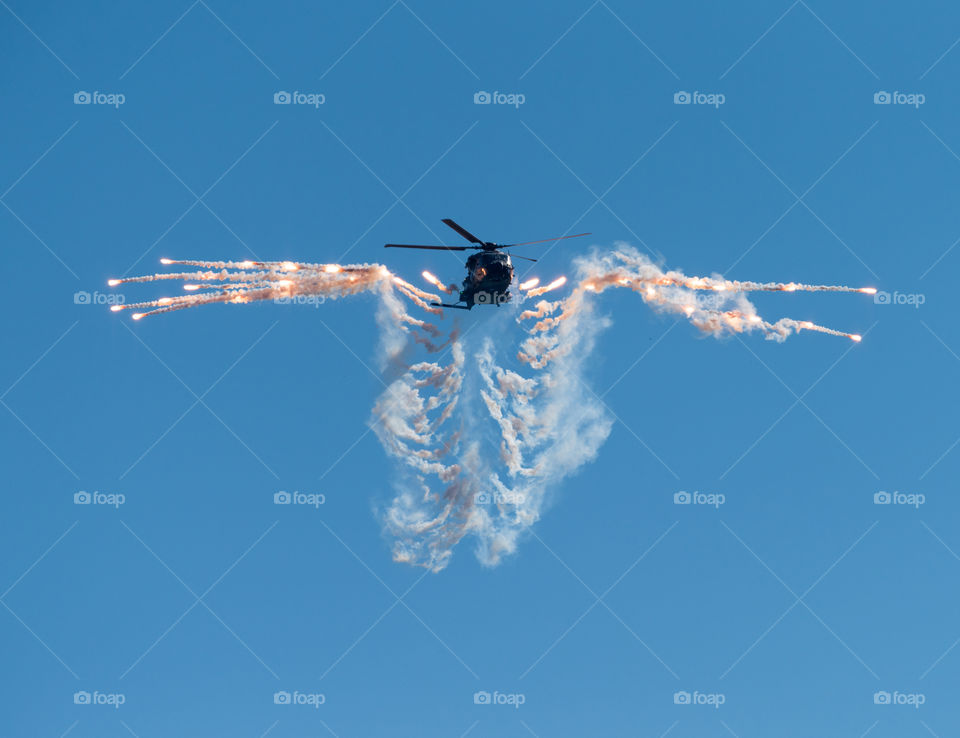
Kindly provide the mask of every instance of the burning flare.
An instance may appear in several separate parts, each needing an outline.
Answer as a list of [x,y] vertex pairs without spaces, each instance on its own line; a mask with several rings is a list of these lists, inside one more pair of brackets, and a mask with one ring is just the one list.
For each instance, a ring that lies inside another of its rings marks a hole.
[[[407,472],[395,481],[393,497],[381,509],[385,529],[393,535],[393,559],[438,571],[447,565],[457,544],[468,535],[476,541],[478,559],[491,566],[515,551],[525,533],[539,520],[557,483],[593,459],[610,432],[613,418],[582,376],[599,332],[611,322],[595,312],[595,296],[611,288],[628,288],[656,310],[682,316],[705,333],[717,336],[758,331],[777,342],[802,329],[861,340],[861,336],[794,319],[764,320],[746,295],[754,291],[778,292],[817,291],[875,293],[875,288],[737,281],[714,277],[689,277],[676,270],[664,271],[633,249],[619,244],[615,250],[578,259],[571,293],[556,300],[536,299],[567,284],[566,276],[541,286],[536,278],[519,283],[519,323],[526,331],[517,354],[523,366],[507,368],[501,354],[514,349],[504,334],[504,320],[477,320],[475,333],[459,335],[456,325],[447,332],[407,311],[410,302],[429,314],[440,315],[439,297],[412,285],[379,264],[320,264],[285,261],[205,261],[162,259],[162,263],[182,271],[110,280],[109,285],[180,280],[187,294],[110,307],[115,312],[133,308],[132,319],[214,303],[242,303],[310,296],[336,298],[370,292],[378,297],[382,365],[398,369],[373,408],[371,426],[387,453]],[[441,292],[456,292],[456,286],[446,287],[429,271],[422,277]]]
[[527,291],[528,296],[532,297],[536,297],[559,288],[566,284],[567,280],[566,276],[561,276],[545,286],[541,287],[532,288]]
[[[518,321],[537,320],[530,329],[530,337],[522,343],[518,357],[535,368],[541,368],[560,356],[568,356],[570,351],[553,328],[580,315],[587,295],[598,294],[610,288],[626,287],[638,293],[644,302],[663,312],[683,315],[703,332],[715,335],[761,330],[769,340],[783,341],[792,333],[806,330],[844,337],[858,342],[863,339],[860,335],[835,330],[806,321],[782,318],[772,323],[760,317],[745,293],[760,291],[771,292],[856,292],[875,295],[876,288],[789,283],[728,280],[718,277],[691,277],[675,270],[664,272],[643,255],[626,245],[618,244],[618,250],[591,255],[577,260],[578,282],[569,296],[554,302],[542,301],[519,315]],[[546,286],[526,291],[528,297],[537,297],[564,284],[566,278],[560,278]]]
[[456,286],[452,285],[448,286],[443,284],[437,277],[428,271],[423,271],[422,276],[427,282],[444,292],[450,294],[456,292]]
[[149,308],[132,315],[133,319],[214,303],[245,303],[255,301],[287,299],[299,296],[320,296],[336,298],[372,290],[394,287],[424,310],[435,314],[441,311],[430,305],[430,301],[439,301],[439,297],[424,291],[397,277],[380,264],[339,265],[293,262],[176,260],[164,258],[162,264],[190,267],[196,270],[108,280],[108,285],[175,280],[190,280],[183,284],[183,289],[194,294],[112,306],[116,310]]

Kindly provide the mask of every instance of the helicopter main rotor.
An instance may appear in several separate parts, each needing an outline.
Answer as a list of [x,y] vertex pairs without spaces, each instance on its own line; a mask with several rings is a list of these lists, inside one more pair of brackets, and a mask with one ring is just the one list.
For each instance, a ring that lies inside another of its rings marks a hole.
[[[442,222],[474,245],[469,246],[399,244],[386,243],[385,248],[404,248],[434,250],[459,251],[472,250],[495,251],[519,246],[550,242],[590,235],[590,233],[584,233],[525,242],[506,244],[499,244],[483,241],[449,218],[441,220]],[[529,257],[514,255],[514,256],[532,261],[537,261]]]

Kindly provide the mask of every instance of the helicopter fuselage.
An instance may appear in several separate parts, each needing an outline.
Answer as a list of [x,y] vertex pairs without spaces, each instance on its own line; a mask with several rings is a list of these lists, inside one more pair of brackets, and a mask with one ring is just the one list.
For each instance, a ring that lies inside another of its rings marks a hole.
[[471,255],[466,261],[467,274],[460,292],[460,301],[470,308],[474,305],[500,305],[509,301],[511,297],[509,290],[514,272],[512,263],[508,254],[495,250],[484,250]]
[[[467,275],[462,284],[457,304],[430,303],[435,306],[470,310],[475,305],[501,305],[511,300],[509,289],[514,276],[514,270],[510,256],[503,250],[518,246],[538,244],[590,235],[586,233],[561,236],[557,238],[515,243],[501,244],[481,240],[451,219],[443,219],[443,223],[455,231],[473,245],[461,246],[387,243],[385,248],[422,249],[440,251],[464,251],[470,249],[478,251],[468,258],[466,263]],[[439,286],[437,278],[424,271],[424,276],[433,284]],[[516,255],[533,262],[538,260],[528,257]]]

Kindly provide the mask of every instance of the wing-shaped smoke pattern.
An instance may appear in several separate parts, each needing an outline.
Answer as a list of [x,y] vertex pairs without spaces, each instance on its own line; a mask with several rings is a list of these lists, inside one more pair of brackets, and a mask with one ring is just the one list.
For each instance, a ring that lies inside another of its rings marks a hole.
[[[732,281],[717,277],[689,277],[677,271],[664,271],[627,244],[618,243],[613,251],[599,251],[575,261],[576,277],[570,294],[558,300],[533,300],[565,285],[563,276],[540,288],[534,278],[516,286],[521,300],[476,321],[461,334],[457,326],[444,331],[429,320],[441,313],[438,297],[414,286],[378,264],[347,265],[288,262],[162,261],[194,270],[114,280],[110,284],[181,279],[191,294],[111,307],[115,310],[140,309],[133,319],[217,302],[236,303],[318,296],[332,299],[370,291],[379,296],[380,364],[395,377],[374,404],[370,422],[385,450],[400,466],[393,497],[381,510],[386,531],[392,536],[393,559],[439,571],[448,564],[458,541],[473,536],[479,561],[491,566],[515,551],[523,534],[539,519],[559,482],[593,459],[613,427],[609,414],[584,377],[599,333],[610,321],[597,312],[597,296],[609,288],[629,288],[657,311],[684,316],[702,332],[716,336],[757,331],[780,342],[796,331],[809,330],[860,340],[860,336],[793,319],[764,320],[746,296],[751,291],[830,291],[875,293],[874,288]],[[509,322],[517,323],[522,337],[517,348],[509,339]],[[423,273],[430,284],[449,292],[433,275]],[[411,316],[409,305],[419,308],[424,317]]]

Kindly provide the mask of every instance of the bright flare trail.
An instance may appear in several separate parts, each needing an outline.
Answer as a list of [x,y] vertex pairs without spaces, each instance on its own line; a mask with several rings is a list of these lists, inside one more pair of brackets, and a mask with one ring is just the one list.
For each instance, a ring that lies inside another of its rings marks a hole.
[[175,280],[188,281],[182,286],[185,291],[201,293],[112,306],[115,311],[130,309],[144,311],[133,313],[133,319],[214,303],[243,303],[267,300],[281,300],[304,296],[342,297],[376,289],[391,284],[427,312],[439,313],[439,309],[430,306],[429,301],[440,301],[437,296],[422,290],[394,275],[384,266],[377,264],[345,265],[292,262],[228,261],[203,261],[162,259],[162,264],[195,267],[198,271],[185,271],[109,280],[108,285]]
[[[759,331],[776,342],[804,329],[860,341],[862,336],[787,317],[771,322],[761,317],[747,296],[751,292],[876,292],[875,288],[727,280],[719,277],[689,277],[676,270],[664,271],[629,246],[618,244],[615,250],[579,258],[569,294],[555,300],[535,299],[566,286],[567,277],[560,277],[541,287],[535,277],[518,284],[514,306],[477,317],[471,331],[460,334],[457,323],[444,331],[427,318],[443,315],[438,296],[414,286],[379,264],[338,265],[294,262],[161,260],[181,271],[110,280],[110,285],[181,280],[187,294],[110,307],[113,311],[134,310],[133,319],[214,303],[293,302],[309,297],[339,298],[368,292],[379,298],[377,316],[381,331],[380,364],[401,369],[375,403],[369,424],[398,468],[391,499],[379,508],[384,529],[393,537],[393,560],[440,571],[447,565],[457,544],[467,536],[475,539],[477,558],[490,567],[512,553],[546,509],[554,487],[595,458],[613,426],[611,415],[583,378],[599,332],[611,322],[597,312],[598,295],[610,288],[628,288],[655,310],[681,316],[705,333],[718,336]],[[504,353],[518,350],[508,337],[511,317],[523,330],[517,355],[524,367],[516,371],[504,366]],[[456,285],[446,286],[428,271],[421,276],[441,292],[456,293]],[[425,313],[419,318],[409,313],[410,302]]]

